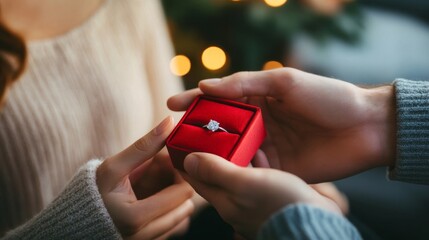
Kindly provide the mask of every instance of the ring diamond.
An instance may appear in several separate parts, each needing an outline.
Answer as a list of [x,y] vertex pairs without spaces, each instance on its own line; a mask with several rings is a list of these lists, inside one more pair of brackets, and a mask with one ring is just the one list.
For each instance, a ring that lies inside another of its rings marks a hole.
[[216,132],[218,130],[225,131],[223,132],[228,132],[228,131],[221,127],[220,128],[220,123],[216,121],[211,119],[208,124],[204,125],[203,128],[207,128],[209,130],[213,132]]

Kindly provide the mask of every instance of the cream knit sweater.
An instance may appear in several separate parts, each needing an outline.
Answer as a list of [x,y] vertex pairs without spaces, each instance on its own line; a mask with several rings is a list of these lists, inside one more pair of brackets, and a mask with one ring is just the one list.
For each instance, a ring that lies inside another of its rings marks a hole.
[[[51,231],[48,236],[56,236],[48,226],[56,226],[60,229],[67,226],[59,224],[58,212],[52,216],[52,209],[62,212],[64,217],[72,219],[72,223],[80,224],[83,212],[75,212],[80,209],[84,211],[87,203],[90,209],[98,208],[98,217],[108,217],[93,181],[95,169],[98,163],[87,164],[77,176],[69,189],[68,198],[62,195],[46,210],[47,206],[58,196],[77,171],[79,167],[92,158],[102,158],[118,152],[141,136],[162,118],[169,114],[165,102],[168,97],[182,90],[181,81],[170,74],[168,66],[172,51],[158,0],[106,0],[93,16],[80,26],[58,37],[28,43],[30,57],[26,73],[12,88],[7,99],[7,103],[0,113],[0,238],[7,231],[27,222],[27,226],[17,230],[29,229],[29,219],[40,212],[45,225],[38,231]],[[91,228],[83,227],[80,237],[90,236],[99,230],[93,222]],[[75,194],[70,194],[71,189],[78,191],[80,197],[91,196],[83,202]],[[115,229],[110,224],[110,232],[104,229],[104,234],[115,233]],[[42,217],[47,210],[49,217]],[[107,224],[111,223],[111,219],[106,219]],[[69,227],[75,231],[80,228]],[[67,208],[70,212],[64,212]]]

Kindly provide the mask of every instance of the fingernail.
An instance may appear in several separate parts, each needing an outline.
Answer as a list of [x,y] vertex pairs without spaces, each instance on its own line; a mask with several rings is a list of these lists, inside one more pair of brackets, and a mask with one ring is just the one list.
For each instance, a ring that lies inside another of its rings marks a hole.
[[196,174],[199,162],[199,158],[197,155],[193,154],[190,154],[185,158],[184,163],[184,168],[186,172],[190,175],[194,175]]
[[165,131],[171,120],[171,116],[169,116],[163,120],[154,130],[154,135],[160,135]]
[[221,82],[221,79],[219,78],[214,78],[212,79],[208,79],[200,81],[201,84],[210,85],[216,85]]

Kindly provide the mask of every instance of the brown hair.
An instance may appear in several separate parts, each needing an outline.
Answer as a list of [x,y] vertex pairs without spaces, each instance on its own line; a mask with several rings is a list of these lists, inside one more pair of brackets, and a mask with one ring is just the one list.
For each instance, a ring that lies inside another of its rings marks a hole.
[[0,106],[5,102],[7,91],[23,72],[25,68],[27,57],[27,51],[25,43],[23,39],[18,35],[14,33],[4,25],[0,19]]

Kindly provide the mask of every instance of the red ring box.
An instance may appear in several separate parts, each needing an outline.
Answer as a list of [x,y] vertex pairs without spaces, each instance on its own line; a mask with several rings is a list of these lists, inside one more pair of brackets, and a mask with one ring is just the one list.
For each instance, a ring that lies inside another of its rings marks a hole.
[[[192,152],[205,152],[215,154],[228,160],[240,166],[247,166],[262,143],[266,135],[260,108],[255,106],[231,100],[212,97],[204,95],[200,95],[193,102],[166,141],[167,148],[175,168],[183,170],[183,163],[185,156]],[[220,127],[224,128],[227,132],[220,130],[213,132],[203,126],[209,123],[211,119],[220,123]]]

